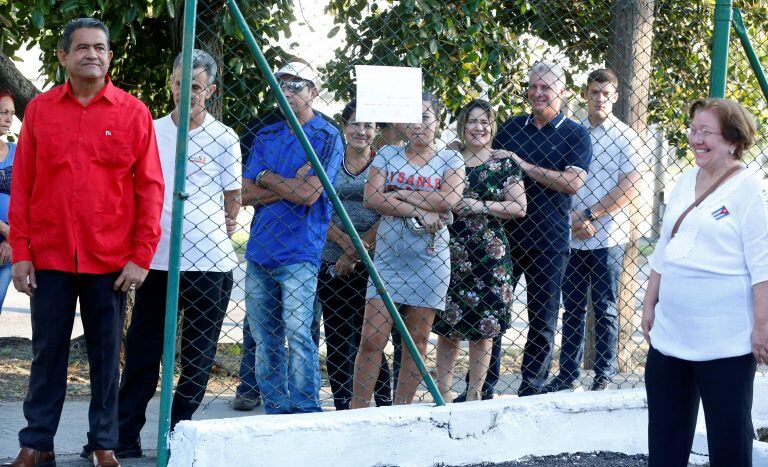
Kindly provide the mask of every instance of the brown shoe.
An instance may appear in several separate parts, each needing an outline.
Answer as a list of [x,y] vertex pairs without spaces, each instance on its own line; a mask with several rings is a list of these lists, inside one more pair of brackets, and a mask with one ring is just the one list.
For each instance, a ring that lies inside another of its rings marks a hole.
[[43,467],[55,467],[56,465],[54,452],[41,451],[25,447],[22,447],[15,459],[7,463],[2,464],[2,467]]
[[120,465],[116,459],[113,450],[94,450],[91,456],[91,460],[94,467],[120,467]]

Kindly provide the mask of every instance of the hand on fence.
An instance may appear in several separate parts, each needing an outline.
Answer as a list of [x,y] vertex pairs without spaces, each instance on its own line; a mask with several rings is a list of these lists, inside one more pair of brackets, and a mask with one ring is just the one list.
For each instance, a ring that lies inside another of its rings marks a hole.
[[29,296],[32,297],[37,286],[36,281],[34,267],[32,261],[20,261],[12,265],[12,274],[14,286],[16,290]]
[[142,268],[134,263],[129,261],[123,268],[113,287],[115,291],[128,292],[129,289],[140,287],[144,281],[148,273],[148,270]]

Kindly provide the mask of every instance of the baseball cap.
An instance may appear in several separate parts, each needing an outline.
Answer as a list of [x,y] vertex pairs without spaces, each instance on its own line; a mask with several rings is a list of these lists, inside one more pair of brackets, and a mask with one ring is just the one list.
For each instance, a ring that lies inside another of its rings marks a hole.
[[315,81],[317,74],[311,66],[301,62],[294,62],[285,63],[275,74],[275,78],[279,79],[284,76],[294,76],[306,81],[310,82],[313,86],[317,87],[317,83]]

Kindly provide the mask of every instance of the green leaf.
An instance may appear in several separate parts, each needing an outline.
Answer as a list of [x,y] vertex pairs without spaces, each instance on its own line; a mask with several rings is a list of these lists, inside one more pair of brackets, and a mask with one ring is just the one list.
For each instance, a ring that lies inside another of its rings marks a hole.
[[42,29],[44,26],[44,17],[42,12],[38,10],[32,13],[31,18],[33,25],[38,29]]
[[330,38],[334,37],[339,31],[340,29],[340,25],[336,25],[328,32],[327,37]]

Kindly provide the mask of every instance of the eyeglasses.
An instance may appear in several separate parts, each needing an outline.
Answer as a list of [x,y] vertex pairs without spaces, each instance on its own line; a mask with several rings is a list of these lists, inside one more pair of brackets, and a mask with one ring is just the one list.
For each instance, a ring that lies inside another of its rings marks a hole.
[[279,83],[280,87],[283,91],[287,90],[294,94],[301,92],[304,88],[309,86],[309,83],[306,81],[280,81]]
[[712,135],[720,135],[723,133],[719,132],[714,132],[709,130],[703,129],[701,130],[690,127],[688,130],[688,136],[690,137],[694,137],[698,135],[703,139],[704,139]]

